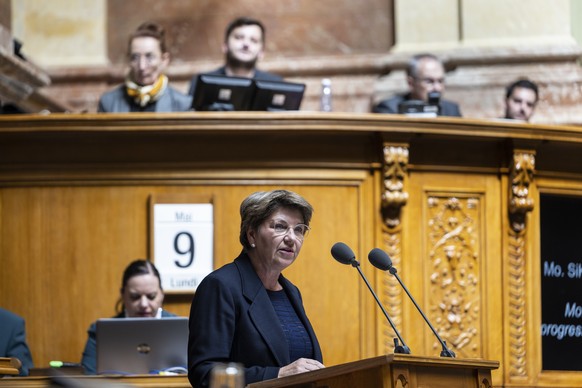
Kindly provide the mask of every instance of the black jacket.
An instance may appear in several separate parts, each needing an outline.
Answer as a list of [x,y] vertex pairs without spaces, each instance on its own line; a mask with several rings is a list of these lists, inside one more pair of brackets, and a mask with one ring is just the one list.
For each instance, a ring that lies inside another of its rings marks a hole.
[[[237,259],[206,276],[197,289],[192,303],[189,321],[188,366],[188,375],[190,382],[195,388],[208,387],[212,367],[218,362],[237,362],[243,364],[244,368],[246,384],[276,378],[280,368],[290,363],[289,347],[270,299],[265,288],[255,271],[247,254],[243,252]],[[314,331],[306,315],[299,289],[281,275],[279,280],[312,341],[314,352],[313,358],[322,362],[322,353]]]
[[[372,112],[377,113],[386,113],[395,114],[399,113],[398,108],[399,104],[405,101],[410,99],[410,94],[406,94],[404,95],[398,95],[391,98],[382,101],[372,108]],[[458,104],[448,100],[440,99],[440,116],[446,116],[461,117],[462,115]]]

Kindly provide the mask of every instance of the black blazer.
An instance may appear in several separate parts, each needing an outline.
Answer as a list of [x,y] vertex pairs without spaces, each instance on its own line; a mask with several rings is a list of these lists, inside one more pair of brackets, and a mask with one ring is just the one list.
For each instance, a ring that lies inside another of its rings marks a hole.
[[[255,271],[247,254],[243,252],[232,262],[206,276],[197,289],[191,307],[189,322],[188,365],[188,378],[194,388],[209,387],[211,368],[218,362],[237,362],[243,364],[246,384],[269,379],[276,378],[280,368],[290,363],[289,348],[277,316],[264,286]],[[304,325],[312,342],[314,351],[313,358],[323,363],[321,350],[313,329],[306,315],[299,289],[281,275],[279,280],[299,317]]]
[[[409,94],[405,95],[398,95],[391,98],[382,101],[372,108],[372,113],[383,113],[398,114],[398,107],[400,103],[409,99],[410,99],[410,95]],[[448,100],[440,99],[440,116],[444,116],[461,117],[462,115],[458,104]]]

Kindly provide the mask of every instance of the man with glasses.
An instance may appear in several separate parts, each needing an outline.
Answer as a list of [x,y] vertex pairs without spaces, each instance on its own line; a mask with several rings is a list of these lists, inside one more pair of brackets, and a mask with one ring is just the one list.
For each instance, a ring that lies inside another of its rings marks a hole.
[[407,81],[409,88],[409,92],[405,94],[396,96],[382,101],[372,108],[372,112],[377,113],[399,113],[399,106],[409,101],[420,101],[426,104],[438,103],[438,115],[447,116],[462,116],[458,104],[441,98],[445,88],[445,72],[443,64],[435,55],[426,53],[413,56],[407,68]]

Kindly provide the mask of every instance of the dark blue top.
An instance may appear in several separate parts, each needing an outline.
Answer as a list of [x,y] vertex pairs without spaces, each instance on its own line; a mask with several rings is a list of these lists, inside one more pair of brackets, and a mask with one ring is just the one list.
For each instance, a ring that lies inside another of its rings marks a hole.
[[304,325],[299,318],[286,294],[284,290],[278,291],[271,291],[267,290],[268,295],[273,305],[275,311],[278,317],[287,342],[289,346],[290,360],[292,362],[300,358],[314,358],[313,353],[313,345]]

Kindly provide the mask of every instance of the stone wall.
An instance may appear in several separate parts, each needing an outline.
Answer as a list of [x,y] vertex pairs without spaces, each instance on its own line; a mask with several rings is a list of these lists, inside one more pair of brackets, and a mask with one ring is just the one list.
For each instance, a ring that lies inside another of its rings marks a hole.
[[258,67],[280,74],[289,80],[308,84],[301,110],[319,110],[320,79],[332,78],[334,111],[369,112],[372,104],[405,88],[403,70],[410,55],[420,52],[433,52],[443,57],[448,67],[446,97],[459,102],[465,117],[496,118],[503,115],[504,87],[516,78],[527,77],[539,83],[541,99],[533,122],[556,123],[582,123],[582,115],[577,112],[582,98],[582,77],[578,63],[580,49],[570,32],[572,21],[571,0],[531,0],[525,13],[522,0],[492,0],[485,3],[475,0],[364,0],[360,2],[330,0],[272,3],[268,8],[259,0],[234,0],[229,3],[138,0],[52,0],[49,4],[41,0],[21,0],[12,4],[12,22],[14,34],[24,41],[24,52],[47,70],[53,83],[42,92],[55,98],[71,111],[95,112],[99,95],[123,81],[125,70],[125,56],[128,34],[145,20],[154,20],[166,26],[173,60],[167,72],[173,85],[185,93],[192,75],[215,68],[222,63],[221,45],[226,24],[235,16],[248,15],[264,21],[267,29],[266,57]]

